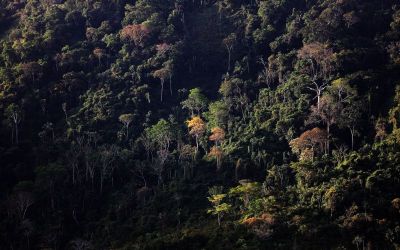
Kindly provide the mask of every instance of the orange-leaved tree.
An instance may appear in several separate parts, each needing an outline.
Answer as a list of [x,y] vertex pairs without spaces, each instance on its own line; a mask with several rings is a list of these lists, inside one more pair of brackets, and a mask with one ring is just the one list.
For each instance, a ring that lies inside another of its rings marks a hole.
[[211,131],[212,134],[209,136],[209,140],[214,142],[216,147],[217,146],[218,146],[220,142],[222,142],[225,138],[225,132],[222,128],[218,127],[213,127]]
[[327,132],[324,130],[316,127],[310,130],[306,131],[297,138],[292,140],[289,144],[293,152],[299,155],[301,160],[314,160],[315,153],[322,152],[326,150],[327,138]]
[[223,153],[222,149],[218,148],[220,147],[214,146],[210,149],[209,156],[214,157],[215,157],[217,165],[217,169],[220,169],[222,162]]

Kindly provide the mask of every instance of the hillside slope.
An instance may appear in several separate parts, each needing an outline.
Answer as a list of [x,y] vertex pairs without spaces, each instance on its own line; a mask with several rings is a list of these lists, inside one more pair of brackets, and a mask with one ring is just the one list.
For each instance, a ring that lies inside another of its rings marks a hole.
[[400,243],[400,30],[400,6],[397,0],[87,0],[0,0],[0,249],[400,249]]

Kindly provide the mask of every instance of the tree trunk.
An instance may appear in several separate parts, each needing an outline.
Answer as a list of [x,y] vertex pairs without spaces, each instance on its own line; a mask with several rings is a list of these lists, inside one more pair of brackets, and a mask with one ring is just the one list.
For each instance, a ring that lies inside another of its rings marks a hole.
[[230,70],[231,66],[231,52],[230,48],[226,48],[228,49],[228,65],[227,74]]
[[198,136],[194,137],[196,138],[196,155],[199,149],[199,145]]
[[327,124],[327,138],[328,136],[327,141],[327,153],[329,156],[330,152],[330,125],[332,124],[328,123]]
[[351,136],[351,149],[354,150],[354,128],[350,128]]
[[161,79],[161,102],[163,102],[163,98],[164,84],[164,79]]
[[170,76],[169,79],[169,83],[170,95],[172,96],[173,95],[172,92],[172,76]]

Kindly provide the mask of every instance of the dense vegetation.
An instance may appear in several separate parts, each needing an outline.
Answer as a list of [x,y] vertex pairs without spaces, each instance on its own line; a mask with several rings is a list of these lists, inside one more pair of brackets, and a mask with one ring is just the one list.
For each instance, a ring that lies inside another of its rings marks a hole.
[[400,249],[400,3],[395,0],[61,0],[0,0],[0,249]]

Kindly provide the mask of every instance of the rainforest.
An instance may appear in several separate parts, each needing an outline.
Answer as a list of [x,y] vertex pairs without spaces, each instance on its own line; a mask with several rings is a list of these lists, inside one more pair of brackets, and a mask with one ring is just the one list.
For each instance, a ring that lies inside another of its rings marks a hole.
[[400,249],[400,2],[396,0],[0,0],[0,249],[11,250],[37,249],[108,250],[163,250],[272,249],[314,250],[354,249],[359,250]]

